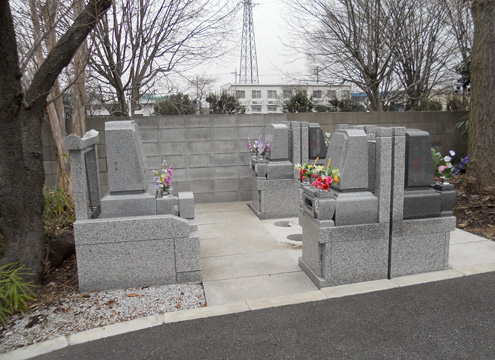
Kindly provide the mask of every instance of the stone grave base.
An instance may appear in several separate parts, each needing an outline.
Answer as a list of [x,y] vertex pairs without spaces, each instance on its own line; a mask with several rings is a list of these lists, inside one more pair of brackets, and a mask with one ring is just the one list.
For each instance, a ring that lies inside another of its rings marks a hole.
[[155,215],[129,218],[119,218],[84,220],[77,220],[74,224],[76,243],[77,262],[80,292],[87,292],[134,287],[163,285],[179,283],[201,283],[201,268],[200,245],[197,226],[184,219],[171,215]]
[[101,218],[127,217],[132,216],[144,216],[152,214],[156,214],[156,206],[155,197],[147,193],[139,193],[137,194],[129,194],[107,195],[101,199]]
[[388,275],[389,229],[389,223],[380,223],[345,226],[323,226],[313,218],[302,211],[299,214],[299,223],[303,229],[303,241],[302,256],[299,260],[299,265],[306,274],[319,288],[382,279],[386,279]]
[[281,218],[288,217],[298,216],[299,203],[298,196],[299,182],[292,179],[272,180],[261,179],[251,175],[250,180],[252,191],[252,201],[249,205],[259,219]]
[[390,264],[390,278],[419,273],[439,271],[448,269],[448,263],[450,239],[450,232],[455,230],[456,220],[454,216],[448,217],[408,220],[394,222],[392,228]]

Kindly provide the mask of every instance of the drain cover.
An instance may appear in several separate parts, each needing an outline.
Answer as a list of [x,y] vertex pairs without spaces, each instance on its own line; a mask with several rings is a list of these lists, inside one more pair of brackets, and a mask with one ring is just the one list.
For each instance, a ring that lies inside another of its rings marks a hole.
[[274,225],[280,227],[289,227],[289,221],[277,221],[279,222],[275,222]]
[[302,239],[302,234],[294,234],[287,236],[287,239],[294,241],[300,241],[301,243]]

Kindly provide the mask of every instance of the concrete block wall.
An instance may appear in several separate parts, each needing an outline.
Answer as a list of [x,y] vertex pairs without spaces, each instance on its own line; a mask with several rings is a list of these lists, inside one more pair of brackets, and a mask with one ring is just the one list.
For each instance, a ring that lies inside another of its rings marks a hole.
[[[286,121],[303,121],[320,123],[324,131],[334,132],[336,125],[341,123],[356,124],[373,124],[383,126],[402,126],[421,129],[430,132],[433,147],[445,154],[448,150],[465,151],[465,145],[456,138],[452,130],[465,112],[413,112],[395,113],[306,113],[294,114],[175,116],[143,117],[132,118],[138,123],[147,159],[148,192],[153,193],[154,189],[152,169],[157,169],[164,159],[174,167],[173,192],[193,191],[196,203],[213,202],[251,201],[250,170],[249,166],[250,154],[247,148],[247,138],[256,138],[261,134],[265,125],[279,123]],[[128,120],[129,118],[116,117],[112,118],[88,118],[86,128],[99,131],[98,154],[98,161],[100,176],[100,190],[103,197],[108,191],[108,175],[106,159],[104,125],[106,121]],[[55,144],[51,135],[49,124],[43,126],[43,150],[46,186],[55,186],[58,182]]]
[[301,121],[319,123],[325,132],[329,132],[333,133],[336,129],[337,124],[362,125],[375,125],[387,127],[396,126],[402,126],[408,128],[414,128],[426,131],[430,134],[431,143],[433,148],[445,155],[452,149],[463,154],[467,152],[467,142],[459,140],[454,131],[454,127],[467,112],[448,112],[443,112],[354,112],[332,113],[309,113],[287,114],[288,121]]

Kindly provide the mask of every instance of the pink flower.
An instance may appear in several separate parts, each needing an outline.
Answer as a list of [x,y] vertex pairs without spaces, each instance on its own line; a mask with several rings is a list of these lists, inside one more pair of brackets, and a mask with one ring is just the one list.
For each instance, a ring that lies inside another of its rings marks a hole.
[[438,172],[441,173],[447,168],[447,167],[443,165],[442,165],[438,167]]

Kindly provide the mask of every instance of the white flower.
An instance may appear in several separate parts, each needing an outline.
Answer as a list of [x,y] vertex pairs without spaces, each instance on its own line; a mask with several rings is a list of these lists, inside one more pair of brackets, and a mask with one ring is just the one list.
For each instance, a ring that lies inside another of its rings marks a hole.
[[449,152],[451,156],[455,156],[456,155],[455,151],[451,150]]
[[451,161],[451,157],[447,156],[446,156],[442,159],[447,163]]
[[448,168],[452,168],[452,164],[449,162],[447,162],[446,165]]

